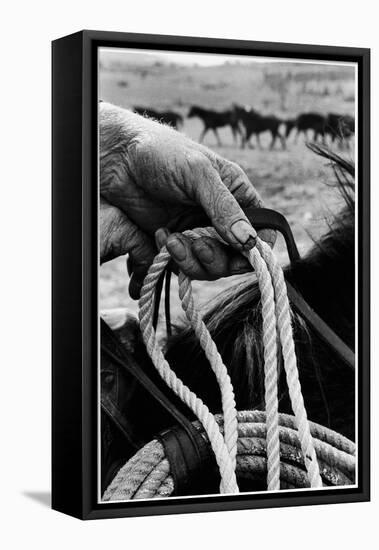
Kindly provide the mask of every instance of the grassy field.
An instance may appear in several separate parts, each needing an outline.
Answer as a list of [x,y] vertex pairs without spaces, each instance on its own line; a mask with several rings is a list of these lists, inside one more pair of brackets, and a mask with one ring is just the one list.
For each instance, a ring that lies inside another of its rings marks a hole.
[[[185,117],[192,103],[220,110],[230,107],[233,102],[250,105],[260,111],[286,118],[308,111],[344,113],[354,115],[354,72],[352,67],[293,63],[272,63],[226,64],[215,66],[186,66],[154,60],[137,63],[130,60],[123,62],[121,57],[112,58],[104,56],[101,60],[100,69],[99,95],[101,99],[125,107],[136,105],[158,109],[175,110]],[[332,183],[332,173],[326,162],[308,150],[302,137],[296,145],[289,139],[286,150],[267,151],[270,136],[262,135],[263,152],[257,149],[241,149],[234,145],[230,129],[226,128],[220,131],[222,146],[217,148],[215,137],[209,133],[203,142],[224,157],[237,162],[245,171],[256,187],[268,207],[281,211],[289,221],[301,254],[306,253],[312,243],[312,239],[316,239],[327,229],[327,223],[340,207],[340,197],[328,183]],[[127,289],[128,285],[125,258],[119,258],[102,266],[100,272],[100,308],[127,307],[136,312],[136,303],[130,300]],[[234,277],[214,282],[204,283],[194,282],[196,300],[202,304],[239,278]],[[185,119],[183,132],[191,138],[197,141],[203,125],[198,119]],[[275,249],[282,262],[286,262],[285,247],[279,238]],[[353,143],[352,148],[342,154],[354,157]]]

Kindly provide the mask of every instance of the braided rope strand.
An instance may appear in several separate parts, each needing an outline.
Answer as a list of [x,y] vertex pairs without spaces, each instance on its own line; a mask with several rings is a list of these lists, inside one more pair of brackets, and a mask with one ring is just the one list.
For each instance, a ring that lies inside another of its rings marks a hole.
[[[265,383],[265,405],[267,416],[267,484],[269,490],[280,490],[280,458],[278,412],[278,383],[277,350],[277,325],[275,317],[276,312],[273,285],[271,279],[271,272],[268,270],[259,248],[253,248],[250,252],[245,254],[247,259],[255,270],[261,294],[262,309]],[[197,238],[201,236],[210,236],[222,240],[216,231],[212,228],[201,228],[194,231],[186,231],[185,234],[192,238]]]
[[231,457],[228,449],[214,417],[205,404],[177,377],[168,364],[157,342],[156,335],[152,323],[152,311],[155,286],[158,279],[171,257],[164,246],[161,251],[156,257],[146,276],[141,293],[139,315],[142,335],[148,352],[158,372],[166,383],[194,413],[201,422],[208,436],[220,470],[221,480],[220,490],[224,493],[237,493],[238,489],[235,472],[235,461]]
[[278,392],[277,355],[277,341],[274,296],[274,290],[268,270],[257,249],[253,249],[250,253],[249,258],[255,270],[261,294],[263,327],[264,362],[265,382],[265,400],[267,431],[266,439],[267,447],[267,480],[268,490],[280,490],[280,458],[279,435]]
[[257,244],[258,249],[267,265],[273,281],[275,293],[275,303],[278,327],[281,343],[287,381],[292,407],[294,412],[304,457],[312,488],[321,487],[322,483],[315,451],[311,434],[300,383],[293,337],[289,302],[283,272],[270,247],[263,240],[258,239]]
[[232,461],[234,470],[236,466],[237,442],[238,435],[237,424],[237,413],[234,392],[230,377],[218,351],[214,342],[194,305],[190,279],[182,273],[179,273],[179,295],[183,309],[200,342],[202,348],[216,376],[221,391],[222,405],[224,420],[224,439]]
[[[265,401],[267,416],[267,455],[268,459],[267,472],[267,482],[269,490],[280,490],[280,459],[278,413],[278,387],[276,325],[274,301],[274,292],[269,271],[256,248],[248,258],[256,272],[261,294],[262,306],[264,357],[265,381]],[[230,385],[230,389],[222,393],[222,397],[226,396],[227,402],[223,401],[223,408],[225,428],[225,440],[232,457],[235,468],[235,464],[237,436],[236,426],[237,420],[237,412],[235,406],[234,393],[229,376],[212,338],[194,306],[190,279],[183,274],[179,272],[179,294],[183,308],[217,377],[221,390],[225,384]],[[185,235],[193,239],[210,234],[219,238],[216,232],[210,228],[193,231],[186,231]],[[229,401],[233,397],[233,407]],[[230,440],[234,446],[231,451]],[[218,371],[221,375],[220,379],[217,375]]]

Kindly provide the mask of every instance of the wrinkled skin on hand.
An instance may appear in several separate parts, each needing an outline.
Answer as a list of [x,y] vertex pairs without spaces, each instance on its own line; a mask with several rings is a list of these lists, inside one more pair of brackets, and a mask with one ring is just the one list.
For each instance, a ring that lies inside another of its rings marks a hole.
[[[100,253],[102,262],[122,254],[129,253],[129,265],[132,275],[129,291],[133,298],[137,298],[145,275],[159,247],[166,245],[177,265],[192,278],[211,279],[245,271],[250,267],[238,251],[251,249],[254,245],[256,234],[240,206],[262,206],[262,201],[253,186],[239,166],[219,156],[205,147],[196,143],[169,127],[106,103],[100,103]],[[173,232],[195,227],[201,225],[213,225],[222,237],[232,248],[222,245],[213,239],[205,238],[193,242],[179,234]],[[273,232],[267,232],[264,236],[268,241],[273,238]]]

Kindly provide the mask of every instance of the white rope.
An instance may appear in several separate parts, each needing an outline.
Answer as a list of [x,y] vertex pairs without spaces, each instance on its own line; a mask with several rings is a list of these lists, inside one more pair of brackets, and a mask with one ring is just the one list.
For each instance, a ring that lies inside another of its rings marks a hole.
[[[174,493],[175,487],[164,448],[157,439],[147,444],[122,466],[105,491],[102,498],[103,501],[124,501],[129,499],[166,498]],[[315,448],[325,484],[332,486],[345,486],[354,484],[356,475],[356,451],[355,444],[339,434],[323,426],[309,422]],[[266,473],[266,415],[264,411],[238,411],[238,435],[237,474],[239,479],[257,481],[263,480]],[[304,467],[304,459],[295,418],[280,412],[279,419],[281,464],[281,487],[291,489],[310,487],[309,478]],[[215,415],[216,420],[222,431],[223,415]],[[202,432],[201,423],[195,422],[194,427]]]
[[[258,238],[256,247],[245,254],[255,271],[260,289],[262,306],[265,385],[267,468],[267,482],[269,490],[280,490],[280,457],[279,434],[277,346],[278,338],[281,344],[290,397],[296,420],[299,437],[311,487],[318,487],[322,486],[316,455],[306,413],[299,380],[293,338],[289,305],[283,273],[269,246]],[[165,382],[191,409],[203,425],[215,455],[221,477],[220,492],[225,493],[239,492],[235,475],[238,431],[237,413],[233,388],[227,370],[207,329],[194,305],[191,282],[183,273],[179,273],[179,294],[183,309],[196,334],[216,376],[220,388],[224,422],[224,437],[220,431],[214,416],[207,407],[173,372],[164,357],[158,343],[152,321],[156,285],[170,258],[168,251],[163,247],[150,268],[143,284],[139,305],[140,326],[145,345],[154,365]],[[220,238],[213,228],[184,232],[193,239],[205,235]]]
[[[278,390],[277,347],[276,324],[274,298],[274,292],[269,271],[257,248],[254,248],[246,257],[254,268],[260,289],[262,306],[264,358],[265,388],[265,406],[267,414],[267,433],[266,437],[267,443],[267,480],[268,490],[280,490],[280,463],[278,411]],[[195,231],[186,231],[185,234],[191,238],[197,238],[210,235],[220,240],[219,236],[213,228],[200,228]],[[201,346],[205,349],[205,345],[210,348],[219,356],[217,349],[204,324],[206,332],[200,333],[195,331],[199,339],[203,338],[208,341]],[[185,282],[187,287],[191,289],[191,280],[180,273],[179,278],[179,295],[182,300],[181,283]],[[187,317],[195,329],[191,318],[193,313],[199,316],[192,306],[191,312]],[[237,422],[232,426],[237,430]],[[237,442],[236,434],[232,438]],[[212,358],[206,355],[211,363]]]
[[284,365],[291,403],[295,416],[299,437],[310,482],[312,488],[322,487],[322,482],[305,407],[298,373],[297,362],[294,344],[289,302],[287,294],[287,290],[282,269],[269,246],[263,241],[258,238],[257,247],[263,259],[266,263],[273,282],[275,294],[275,305],[279,335],[281,343]]
[[[181,381],[170,368],[158,344],[155,331],[152,322],[152,314],[156,283],[171,257],[164,246],[155,259],[147,274],[142,288],[139,304],[139,316],[142,335],[148,352],[154,365],[163,379],[167,384],[195,414],[202,424],[207,434],[220,470],[221,480],[220,491],[224,493],[234,493],[238,492],[235,470],[237,448],[236,444],[238,435],[237,428],[237,412],[235,406],[234,394],[230,379],[206,327],[200,319],[196,317],[192,301],[190,280],[181,279],[181,294],[185,297],[183,308],[188,311],[196,330],[200,335],[200,342],[205,352],[210,359],[211,365],[219,382],[222,398],[224,417],[228,424],[227,430],[225,424],[225,440],[221,433],[213,415],[205,404],[186,386]],[[188,283],[188,287],[184,287],[185,283]]]
[[265,394],[266,421],[267,429],[266,439],[267,451],[267,480],[268,490],[280,490],[280,458],[279,435],[278,392],[277,344],[274,293],[270,275],[265,264],[256,248],[254,248],[247,256],[255,270],[261,294],[263,326],[262,324],[264,352]]
[[191,325],[200,342],[202,348],[216,376],[221,391],[222,405],[225,426],[224,429],[224,437],[225,443],[232,461],[234,471],[236,467],[237,441],[238,434],[237,427],[237,413],[233,387],[228,373],[214,342],[194,305],[190,279],[182,273],[179,273],[179,296],[181,300],[182,306]]

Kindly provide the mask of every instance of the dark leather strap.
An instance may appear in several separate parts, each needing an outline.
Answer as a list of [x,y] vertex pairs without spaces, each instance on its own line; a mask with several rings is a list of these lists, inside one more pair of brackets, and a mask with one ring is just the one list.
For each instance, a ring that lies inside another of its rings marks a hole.
[[[271,209],[266,208],[248,207],[244,207],[244,212],[256,230],[263,229],[271,229],[280,232],[283,236],[285,240],[289,256],[291,263],[299,259],[300,257],[294,238],[289,225],[285,217],[280,213]],[[195,209],[188,208],[187,212],[171,220],[167,227],[171,231],[182,231],[196,227],[209,227],[211,223],[204,213],[200,212]]]
[[271,209],[263,208],[248,207],[243,210],[251,223],[256,230],[265,229],[270,229],[280,232],[284,238],[287,248],[288,254],[291,264],[300,259],[300,255],[297,248],[291,229],[285,217],[280,213]]
[[[111,361],[124,369],[148,391],[152,398],[156,400],[170,415],[178,427],[171,430],[173,434],[166,433],[159,436],[164,443],[167,453],[167,457],[173,469],[174,481],[181,484],[183,488],[193,494],[192,483],[200,483],[194,476],[201,474],[200,478],[207,479],[212,486],[218,485],[220,478],[216,468],[213,453],[209,445],[206,445],[202,436],[193,426],[191,422],[173,403],[136,363],[131,359],[107,324],[101,318],[101,330],[111,334],[112,347],[116,348],[117,354],[107,346],[102,346],[102,353],[106,354]],[[180,465],[177,460],[183,461],[184,456],[186,460],[186,466],[183,470],[184,474],[183,481],[179,475]],[[176,441],[180,444],[180,448],[176,449]]]
[[298,312],[307,322],[324,342],[330,346],[336,352],[349,368],[353,370],[355,369],[355,354],[343,341],[320,317],[309,305],[299,293],[292,286],[288,281],[286,281],[288,296],[294,310]]
[[183,430],[181,426],[174,426],[173,428],[166,430],[159,434],[159,438],[165,449],[165,453],[170,465],[170,471],[174,481],[174,495],[184,496],[198,494],[213,494],[219,492],[219,481],[220,479],[214,455],[209,450],[209,442],[197,433],[195,440],[193,437],[194,433]]

